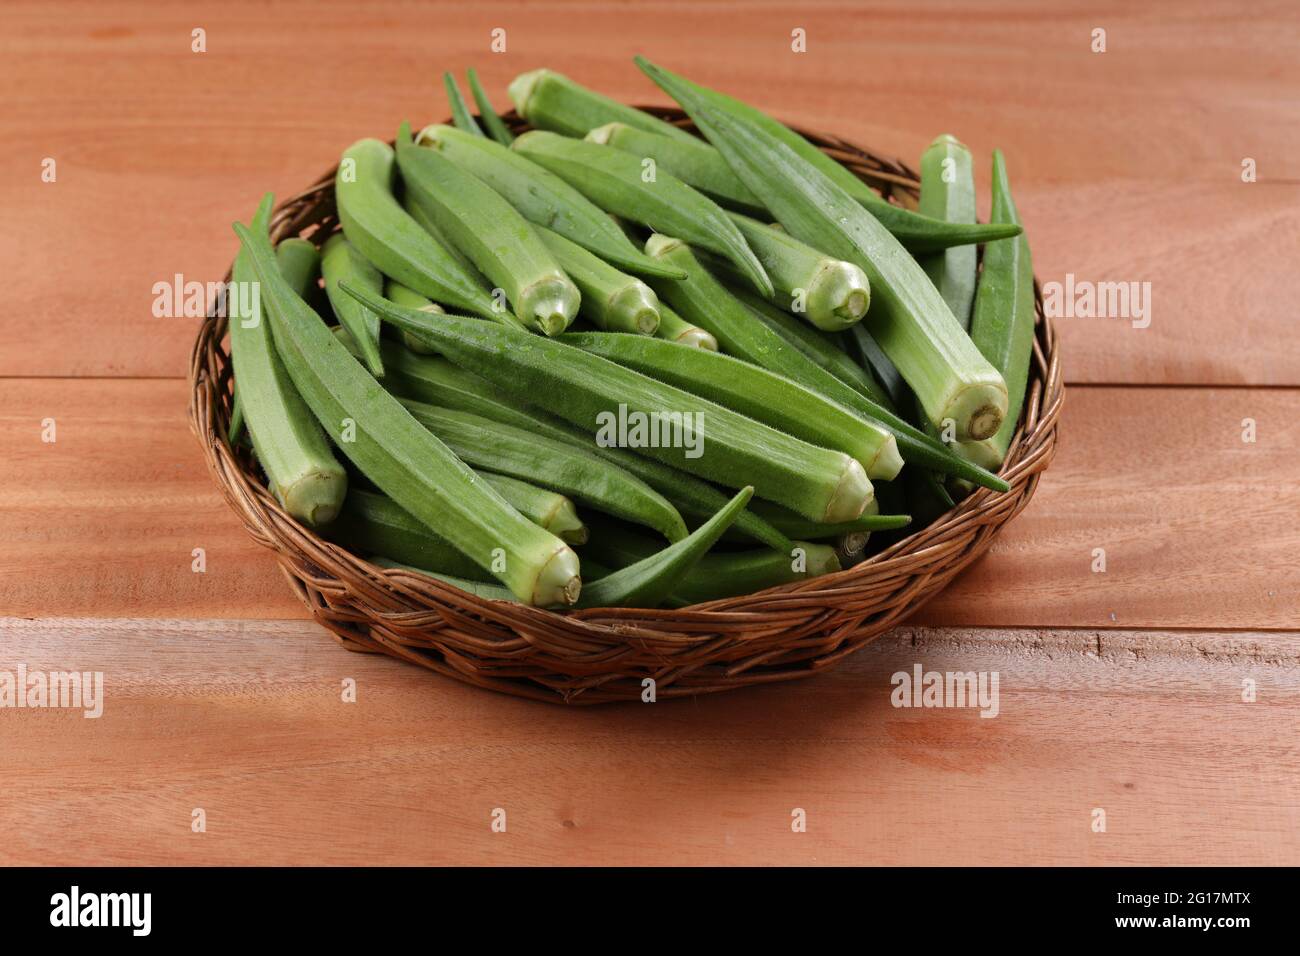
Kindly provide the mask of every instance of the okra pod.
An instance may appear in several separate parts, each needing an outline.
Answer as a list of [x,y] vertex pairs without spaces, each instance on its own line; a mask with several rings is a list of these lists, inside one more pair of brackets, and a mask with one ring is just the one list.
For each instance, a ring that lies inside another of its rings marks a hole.
[[833,524],[820,524],[808,521],[800,516],[769,502],[757,502],[751,505],[754,511],[794,540],[823,540],[854,532],[870,533],[880,531],[896,530],[908,526],[911,522],[911,516],[903,514],[864,514],[853,521]]
[[411,191],[415,201],[427,209],[443,234],[470,258],[477,268],[502,290],[523,324],[534,327],[547,335],[557,334],[570,324],[577,312],[581,294],[528,222],[493,189],[434,150],[414,146],[408,125],[404,123],[398,132],[396,154],[406,188]]
[[892,363],[880,348],[863,323],[858,323],[847,330],[845,334],[859,358],[859,364],[862,369],[870,374],[883,390],[889,400],[878,403],[892,411],[911,397],[910,391]]
[[474,580],[489,578],[474,562],[386,496],[353,488],[348,493],[338,517],[325,531],[329,539],[359,553],[378,553],[416,567]]
[[654,529],[671,541],[682,540],[688,532],[680,515],[668,501],[635,476],[589,452],[511,425],[505,425],[472,413],[401,399],[401,403],[415,419],[431,431],[468,465],[516,478],[533,481],[574,498],[604,512]]
[[688,247],[674,239],[656,235],[647,242],[647,251],[689,272],[686,282],[654,283],[661,297],[692,322],[710,331],[728,353],[796,381],[831,400],[887,427],[894,435],[903,460],[921,464],[1002,492],[1009,488],[1004,481],[958,455],[827,371],[763,323],[753,311],[721,285],[694,257]]
[[1001,376],[971,342],[916,261],[882,225],[829,176],[741,109],[720,105],[693,84],[641,60],[644,69],[683,106],[732,167],[790,233],[829,254],[861,266],[871,283],[873,303],[867,321],[876,339],[922,403],[929,421],[942,430],[945,420],[953,420],[957,439],[984,439],[996,433],[1007,410],[1007,390]]
[[870,481],[859,463],[846,454],[816,447],[770,428],[726,408],[567,345],[498,325],[447,315],[432,323],[426,314],[404,309],[357,288],[351,292],[389,321],[426,337],[454,362],[482,376],[517,399],[535,404],[583,428],[601,443],[623,443],[639,434],[635,445],[640,453],[731,488],[752,484],[758,496],[777,501],[814,520],[830,522],[857,518],[872,496]]
[[[919,211],[923,214],[942,221],[971,224],[976,222],[976,204],[971,155],[968,149],[953,136],[945,134],[936,138],[921,157]],[[977,275],[977,250],[973,244],[947,249],[924,258],[921,264],[964,330],[969,328]]]
[[516,139],[511,148],[560,177],[609,213],[673,234],[727,258],[764,297],[774,295],[771,280],[738,228],[715,202],[663,170],[655,170],[648,182],[640,160],[616,149],[535,129]]
[[[277,273],[264,225],[256,234],[237,222],[234,227],[247,253],[269,313],[276,349],[300,395],[334,442],[378,488],[420,521],[507,585],[522,601],[538,605],[573,604],[581,591],[577,556],[560,539],[529,522],[481,480],[451,450],[411,417],[397,400],[377,386],[372,377]],[[371,308],[387,301],[372,295]],[[469,323],[497,326],[464,318]],[[344,280],[344,288],[357,289]]]
[[[505,424],[512,425],[594,453],[628,471],[660,493],[683,514],[703,521],[725,506],[728,498],[712,485],[660,461],[642,456],[628,449],[595,445],[589,433],[524,401],[514,400],[487,380],[440,357],[415,355],[391,342],[381,343],[387,373],[384,384],[394,393],[417,401],[466,411]],[[746,509],[735,522],[735,532],[761,544],[781,550],[789,550],[788,538]]]
[[732,212],[731,217],[759,258],[772,281],[776,292],[773,302],[819,329],[827,331],[838,331],[854,325],[866,315],[870,302],[869,280],[861,268],[855,265],[824,254],[795,239],[783,229],[776,229],[748,217]]
[[520,603],[510,590],[497,584],[483,582],[451,575],[435,570],[421,567],[398,561],[386,556],[376,554],[371,556],[371,562],[382,568],[416,573],[432,578],[463,591],[484,599],[503,601],[509,603]]
[[[268,479],[269,488],[291,516],[310,525],[323,525],[335,519],[347,491],[347,474],[333,454],[321,428],[295,386],[274,346],[271,323],[267,315],[265,291],[249,254],[241,250],[233,266],[232,281],[241,294],[231,298],[228,319],[233,364],[240,405],[257,458]],[[301,272],[299,250],[292,255],[280,255],[275,277],[287,288],[291,288],[282,273],[289,271]],[[252,222],[264,236],[272,209],[270,196],[263,200]],[[295,279],[296,287],[302,291],[306,283]]]
[[417,138],[418,145],[435,149],[462,168],[479,178],[504,198],[529,221],[551,229],[615,265],[641,275],[680,278],[678,274],[648,259],[632,242],[614,220],[566,182],[508,147],[445,125],[433,125],[423,129]]
[[[321,256],[315,245],[309,241],[296,237],[290,237],[281,241],[276,248],[276,258],[282,275],[293,290],[304,299],[308,297],[320,272]],[[231,448],[245,439],[245,425],[242,402],[232,380],[232,409],[228,432],[228,437]]]
[[652,338],[604,333],[567,333],[561,341],[689,392],[711,400],[810,443],[843,452],[857,459],[870,478],[892,479],[903,465],[894,436],[881,425],[858,415],[798,383],[731,356]]
[[344,153],[335,182],[335,195],[344,235],[368,261],[375,265],[381,272],[433,300],[493,319],[502,318],[478,277],[464,267],[461,261],[410,217],[392,194],[395,159],[393,148],[375,139],[363,139],[352,145]]
[[480,477],[496,490],[504,499],[529,520],[554,534],[569,544],[584,544],[588,538],[587,529],[579,517],[573,502],[565,495],[509,476],[488,472],[480,472]]
[[[796,540],[789,552],[764,550],[707,553],[672,591],[665,603],[671,607],[679,607],[751,593],[784,584],[839,571],[843,568],[832,546]],[[653,554],[658,545],[652,540],[619,527],[614,528],[601,524],[592,526],[592,537],[584,550],[602,564],[615,568],[625,567]]]
[[592,130],[584,137],[589,141],[614,147],[641,159],[652,159],[657,166],[725,206],[757,214],[763,213],[763,205],[732,172],[720,154],[705,142],[695,138],[683,139],[650,132],[620,122],[603,125]]
[[[444,234],[438,225],[431,209],[419,200],[413,190],[404,189],[401,201],[402,209],[449,254],[455,259],[465,274],[471,276],[482,288],[487,286],[487,280],[477,268],[471,259]],[[504,321],[517,322],[513,314],[496,307],[494,301],[494,317]]]
[[453,74],[449,71],[443,73],[444,87],[446,91],[454,123],[456,127],[470,134],[481,137],[485,135],[470,112]]
[[329,303],[342,327],[346,329],[359,347],[363,361],[375,377],[383,377],[384,370],[379,351],[380,324],[378,316],[338,289],[338,282],[345,278],[378,294],[384,287],[384,276],[340,233],[335,233],[324,243],[321,256],[321,270]]
[[687,322],[671,308],[660,302],[658,306],[660,317],[660,323],[656,333],[660,338],[716,352],[718,345],[716,338],[706,330]]
[[507,147],[513,142],[514,137],[504,122],[494,109],[489,98],[480,83],[475,68],[468,68],[467,75],[469,84],[483,123],[487,128],[488,134],[497,142]]
[[609,332],[622,332],[653,335],[659,326],[658,298],[654,291],[641,280],[628,276],[584,248],[545,227],[535,226],[539,236],[581,293],[580,314],[594,325]]
[[[434,314],[442,314],[446,311],[440,306],[419,293],[390,279],[384,283],[384,297],[399,304]],[[428,354],[428,349],[419,339],[405,332],[401,332],[402,341],[406,348],[417,353]],[[381,347],[381,362],[383,350]]]
[[855,362],[823,332],[813,328],[744,289],[732,288],[733,294],[743,302],[758,319],[820,367],[876,404],[886,406],[891,402],[887,394],[864,368]]
[[[1034,281],[1031,255],[1027,239],[1023,234],[1017,237],[988,244],[984,251],[983,266],[977,289],[971,325],[971,336],[977,347],[1004,376],[1009,392],[1008,411],[997,433],[984,441],[959,443],[957,452],[986,467],[995,468],[1003,463],[1018,424],[1023,406],[1033,348],[1035,317]],[[991,220],[1019,224],[1019,216],[1012,197],[1003,156],[995,150],[993,156],[992,198]]]
[[[522,480],[475,469],[477,473],[486,481],[512,506],[528,519],[556,535],[569,544],[580,544],[586,540],[586,530],[569,499],[556,492],[536,487]],[[470,375],[440,358],[421,358],[394,342],[384,341],[380,347],[391,369],[399,370],[383,383],[396,396],[416,399],[428,404],[444,404],[454,408],[477,413],[485,406],[492,408],[493,403],[471,395],[468,402],[457,402],[458,393],[437,387],[429,388],[423,376],[404,375],[400,369],[408,362],[437,363],[462,376]],[[507,408],[512,415],[506,422],[532,429],[536,429],[536,423],[523,413]],[[360,357],[359,350],[346,330],[339,327],[335,331],[338,338],[355,357]],[[386,296],[392,301],[401,302],[400,297]]]
[[508,86],[508,93],[518,113],[535,127],[554,131],[568,136],[581,137],[595,127],[611,122],[621,122],[633,127],[684,141],[696,140],[689,133],[634,107],[628,106],[580,85],[563,74],[544,68],[520,74]]
[[713,139],[692,110],[677,94],[691,97],[694,107],[712,106],[758,129],[771,144],[786,147],[790,156],[817,170],[863,207],[909,251],[915,253],[931,252],[958,245],[981,243],[1016,235],[1016,231],[1003,224],[970,225],[942,222],[891,204],[849,170],[785,125],[743,102],[686,80],[637,56],[634,61],[653,81],[678,101],[713,145],[717,147],[740,180],[775,214],[768,197],[751,182],[731,154]]
[[740,490],[724,508],[681,541],[594,581],[585,588],[581,603],[585,607],[615,606],[655,607],[662,603],[674,589],[689,573],[742,512],[754,492],[751,486]]

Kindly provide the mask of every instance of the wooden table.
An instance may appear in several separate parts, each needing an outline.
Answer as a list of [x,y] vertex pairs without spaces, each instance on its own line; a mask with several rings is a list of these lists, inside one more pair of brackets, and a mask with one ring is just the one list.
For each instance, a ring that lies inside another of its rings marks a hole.
[[[0,203],[10,227],[0,232],[0,488],[0,671],[103,671],[106,703],[100,720],[57,709],[0,709],[0,863],[1300,863],[1297,715],[1300,702],[1300,464],[1300,271],[1300,22],[1293,4],[1046,4],[660,4],[263,4],[12,3],[1,17]],[[185,362],[197,321],[151,316],[155,281],[220,278],[236,248],[228,223],[248,216],[266,188],[286,196],[331,165],[347,142],[448,113],[437,74],[475,65],[498,103],[517,71],[550,64],[625,101],[666,102],[628,62],[637,51],[805,123],[911,159],[939,132],[952,130],[974,149],[985,197],[990,149],[1005,150],[1041,280],[1150,281],[1153,320],[1061,319],[1069,391],[1059,454],[1033,503],[983,560],[913,621],[817,680],[654,706],[566,709],[492,696],[384,659],[345,653],[305,616],[270,558],[249,540],[210,482],[185,419]],[[999,673],[1000,714],[891,707],[891,675],[913,669]],[[790,52],[792,29],[807,30],[807,53]],[[507,52],[488,50],[495,27],[506,29]],[[195,547],[206,549],[207,573],[190,570]],[[193,28],[206,30],[206,53],[191,52]],[[807,811],[807,832],[791,832],[795,807]],[[1093,29],[1106,30],[1106,53],[1091,52]],[[42,181],[43,159],[55,159],[56,182]],[[1255,160],[1257,182],[1242,182],[1244,159]]]

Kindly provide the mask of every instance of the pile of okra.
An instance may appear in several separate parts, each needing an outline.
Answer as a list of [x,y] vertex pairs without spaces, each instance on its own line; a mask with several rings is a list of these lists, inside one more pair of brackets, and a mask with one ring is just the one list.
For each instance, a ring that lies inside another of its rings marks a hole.
[[285,511],[327,538],[385,567],[417,570],[479,596],[547,607],[681,607],[837,571],[946,511],[978,486],[1005,493],[998,476],[1023,406],[1034,325],[1032,268],[1000,153],[993,152],[990,221],[977,224],[971,153],[954,136],[942,135],[923,153],[918,209],[897,206],[790,128],[756,108],[637,58],[639,68],[683,108],[699,136],[542,68],[516,77],[508,94],[530,130],[515,137],[469,71],[477,119],[450,74],[445,77],[454,123],[354,143],[342,155],[334,186],[341,229],[318,246],[300,237],[269,243],[270,195],[240,236],[232,282],[256,293],[231,296],[228,314],[235,385],[231,440],[248,443]]

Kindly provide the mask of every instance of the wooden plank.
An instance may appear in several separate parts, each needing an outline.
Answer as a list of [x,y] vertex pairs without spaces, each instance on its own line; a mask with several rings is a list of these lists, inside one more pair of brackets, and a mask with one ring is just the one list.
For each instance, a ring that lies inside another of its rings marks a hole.
[[[1300,436],[1300,391],[1286,390],[1076,388],[1068,394],[1059,454],[1029,508],[1009,526],[988,555],[920,613],[919,622],[932,625],[1263,628],[1300,628],[1300,571],[1291,557],[1299,551],[1300,488],[1294,479]],[[267,551],[252,543],[211,482],[185,418],[185,385],[175,381],[0,381],[0,488],[0,615],[29,616],[297,618],[305,614]],[[206,548],[207,573],[191,571],[191,551]],[[41,442],[41,421],[55,418],[57,443]],[[1241,442],[1241,421],[1256,420],[1257,442]],[[1092,572],[1096,547],[1106,549],[1106,573]]]
[[[1068,391],[1058,454],[1028,509],[1007,528],[985,559],[966,572],[918,615],[919,623],[1005,626],[1174,627],[1294,628],[1300,625],[1300,571],[1291,557],[1300,549],[1300,529],[1289,519],[1300,507],[1295,458],[1300,442],[1300,393],[1291,390],[1078,388]],[[1254,421],[1255,442],[1242,441],[1247,421]]]
[[[384,658],[348,654],[308,624],[295,622],[2,620],[0,624],[0,672],[102,671],[103,716],[88,720],[73,710],[0,708],[0,770],[11,798],[0,802],[2,864],[946,864],[1151,864],[1268,865],[1300,863],[1300,776],[1294,754],[1294,714],[1300,702],[1300,633],[903,630],[873,644],[832,672],[807,682],[686,701],[577,710],[494,696]],[[924,671],[998,673],[998,716],[984,720],[975,709],[902,709],[891,706],[896,677]],[[795,807],[807,812],[807,833],[790,831]],[[357,703],[340,700],[343,680],[356,680]],[[506,810],[506,833],[489,830],[495,808]],[[206,833],[190,831],[195,808],[206,814]],[[1257,701],[1243,702],[1243,679],[1255,681]],[[1105,810],[1106,832],[1092,832],[1095,809]]]
[[[0,613],[22,616],[72,615],[106,617],[143,614],[163,616],[300,617],[305,613],[267,551],[253,542],[219,493],[207,471],[186,418],[186,387],[181,381],[101,380],[0,380],[0,487]],[[195,548],[205,549],[206,572],[192,571]],[[42,442],[45,419],[53,419],[55,442]]]
[[[1300,352],[1291,333],[1300,278],[1274,250],[1294,248],[1300,228],[1300,127],[1275,119],[1296,113],[1300,71],[1293,53],[1298,11],[1285,2],[1258,3],[1245,18],[1204,0],[1153,15],[1130,4],[1015,4],[981,12],[961,3],[803,4],[642,4],[586,3],[557,30],[551,8],[516,4],[369,6],[359,21],[353,5],[296,2],[271,5],[205,2],[169,9],[136,1],[116,4],[10,2],[0,23],[0,80],[8,94],[0,129],[8,147],[0,157],[0,204],[17,227],[0,235],[0,256],[11,268],[0,298],[0,375],[180,375],[196,327],[193,318],[152,318],[153,284],[178,274],[202,281],[220,279],[234,252],[229,222],[249,215],[264,189],[288,196],[331,165],[345,144],[364,135],[390,135],[400,120],[440,118],[447,110],[429,66],[429,46],[410,37],[435,37],[439,70],[477,66],[500,106],[511,75],[548,62],[626,101],[666,102],[627,60],[643,51],[710,83],[741,91],[773,112],[904,157],[914,157],[938,131],[955,131],[975,149],[986,186],[986,158],[995,145],[1006,150],[1042,278],[1152,282],[1153,324],[1139,332],[1115,320],[1066,323],[1066,371],[1075,382],[1300,384]],[[1258,162],[1260,183],[1240,184],[1240,163],[1247,155]],[[507,29],[507,53],[488,52],[489,30]],[[190,30],[208,30],[208,52],[190,53]],[[1107,53],[1090,53],[1091,30],[1108,29]],[[808,53],[789,52],[794,27],[807,30]],[[45,156],[58,160],[58,182],[40,181]],[[1223,263],[1251,262],[1249,282]]]

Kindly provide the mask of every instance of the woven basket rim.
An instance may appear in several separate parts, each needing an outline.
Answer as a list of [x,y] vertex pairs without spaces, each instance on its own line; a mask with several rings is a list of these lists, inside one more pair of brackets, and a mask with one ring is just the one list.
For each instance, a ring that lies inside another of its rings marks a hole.
[[[190,372],[190,419],[218,487],[256,540],[275,553],[292,586],[317,619],[350,649],[385,653],[480,686],[535,699],[581,703],[640,698],[644,676],[654,677],[659,696],[700,693],[804,676],[824,670],[910,614],[985,550],[1000,527],[1026,506],[1052,458],[1064,392],[1055,329],[1044,313],[1036,280],[1036,321],[1033,362],[1021,421],[1000,474],[1013,488],[1004,495],[980,488],[944,515],[853,567],[824,576],[681,609],[601,608],[550,610],[480,598],[416,572],[381,568],[322,538],[290,517],[266,488],[249,454],[228,444],[232,378],[224,318],[210,310],[195,339]],[[331,170],[276,208],[270,229],[273,241],[300,234],[319,244],[337,227]],[[885,159],[836,136],[800,130],[808,139],[894,200],[916,199],[917,176],[899,160]],[[680,109],[642,107],[653,114],[694,130]],[[513,111],[502,116],[516,132],[529,128]]]

